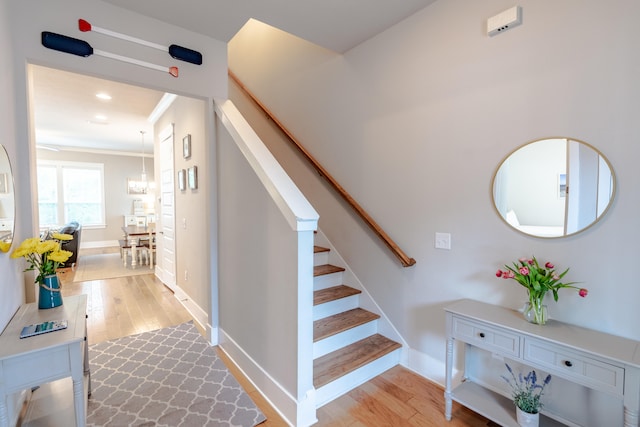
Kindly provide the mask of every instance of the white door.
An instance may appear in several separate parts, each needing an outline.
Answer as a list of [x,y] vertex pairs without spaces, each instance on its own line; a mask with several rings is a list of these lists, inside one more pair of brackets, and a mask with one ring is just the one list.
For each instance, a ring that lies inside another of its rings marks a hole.
[[173,125],[172,125],[160,133],[160,205],[157,228],[156,244],[157,264],[156,272],[160,280],[172,290],[175,290],[176,280],[175,237],[174,172],[174,138]]

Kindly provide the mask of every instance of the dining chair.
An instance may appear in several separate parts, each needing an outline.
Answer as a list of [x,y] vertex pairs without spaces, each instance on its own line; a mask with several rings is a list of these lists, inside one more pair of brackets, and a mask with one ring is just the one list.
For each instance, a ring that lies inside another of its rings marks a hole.
[[150,223],[147,225],[148,237],[140,240],[140,248],[143,252],[146,264],[149,265],[150,270],[154,268],[154,256],[156,252],[156,245],[155,238],[156,240],[155,231],[155,223]]

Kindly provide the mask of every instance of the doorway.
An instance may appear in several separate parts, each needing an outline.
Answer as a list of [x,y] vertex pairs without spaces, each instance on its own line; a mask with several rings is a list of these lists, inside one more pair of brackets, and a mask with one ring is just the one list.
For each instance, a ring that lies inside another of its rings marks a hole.
[[[156,213],[159,208],[156,197],[154,165],[160,162],[154,160],[154,147],[158,138],[154,134],[154,122],[148,119],[154,114],[158,118],[162,113],[157,107],[164,96],[163,92],[41,66],[30,64],[28,70],[35,141],[38,193],[34,202],[42,231],[62,226],[73,219],[82,223],[81,241],[83,249],[117,249],[123,233],[122,228],[132,216],[160,225]],[[95,179],[84,179],[82,172],[96,170]],[[166,256],[162,259],[175,265],[175,250],[171,259]],[[173,159],[169,159],[163,169],[172,168]],[[144,184],[137,187],[130,186],[131,181]]]

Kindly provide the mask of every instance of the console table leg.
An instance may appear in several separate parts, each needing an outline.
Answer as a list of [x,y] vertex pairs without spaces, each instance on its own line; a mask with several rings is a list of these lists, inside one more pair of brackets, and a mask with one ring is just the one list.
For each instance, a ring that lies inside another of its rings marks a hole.
[[8,409],[6,403],[6,395],[3,394],[0,399],[0,426],[4,427],[8,427],[9,426],[8,413]]
[[85,422],[86,418],[85,416],[84,393],[84,387],[82,375],[81,374],[80,379],[73,379],[73,389],[75,409],[76,425],[78,427],[85,427]]
[[627,427],[637,427],[640,420],[639,414],[638,411],[633,411],[631,410],[627,407],[625,407],[624,414],[624,426]]
[[448,339],[446,345],[446,369],[445,392],[445,417],[447,421],[451,420],[452,412],[452,400],[451,395],[452,381],[453,359],[453,339]]

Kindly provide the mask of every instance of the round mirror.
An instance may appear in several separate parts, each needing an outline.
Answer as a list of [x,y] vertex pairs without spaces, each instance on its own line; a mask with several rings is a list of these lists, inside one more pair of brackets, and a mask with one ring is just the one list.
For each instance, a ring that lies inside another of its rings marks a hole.
[[599,151],[585,142],[574,139],[559,137],[533,141],[517,149],[502,162],[493,178],[493,201],[498,213],[510,226],[525,234],[538,237],[553,238],[575,234],[591,226],[603,216],[610,206],[615,194],[615,177],[610,163]]
[[15,205],[14,196],[13,179],[8,155],[4,147],[0,144],[0,252],[8,252],[11,246],[13,238]]

